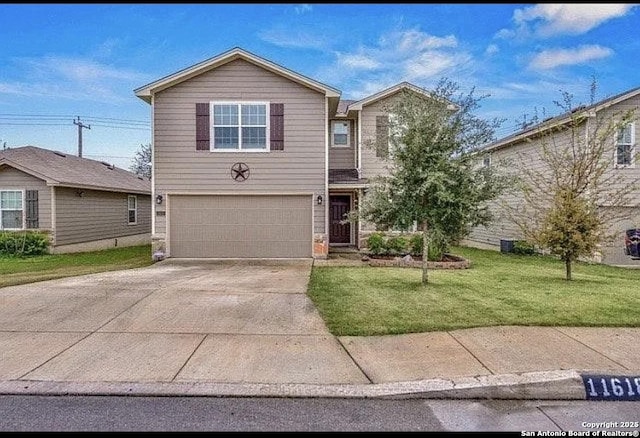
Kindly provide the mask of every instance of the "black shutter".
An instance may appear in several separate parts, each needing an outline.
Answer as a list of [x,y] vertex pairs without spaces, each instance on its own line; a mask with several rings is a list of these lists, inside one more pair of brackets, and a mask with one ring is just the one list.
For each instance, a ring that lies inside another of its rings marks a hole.
[[385,158],[388,156],[389,140],[389,127],[388,116],[376,116],[376,157],[380,157]]
[[270,103],[270,150],[280,151],[284,150],[284,104],[280,103]]
[[35,229],[39,228],[38,207],[38,190],[26,190],[25,195],[26,206],[25,210],[26,228],[31,229]]
[[196,150],[210,150],[210,108],[209,103],[196,103]]

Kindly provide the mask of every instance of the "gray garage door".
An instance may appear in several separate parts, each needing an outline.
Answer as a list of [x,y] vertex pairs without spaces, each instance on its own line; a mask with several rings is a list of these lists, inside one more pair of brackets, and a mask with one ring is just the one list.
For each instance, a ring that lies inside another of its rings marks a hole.
[[312,201],[309,195],[261,195],[257,196],[243,195],[202,195],[171,195],[169,203],[169,250],[172,257],[187,258],[288,258],[311,257],[312,245]]

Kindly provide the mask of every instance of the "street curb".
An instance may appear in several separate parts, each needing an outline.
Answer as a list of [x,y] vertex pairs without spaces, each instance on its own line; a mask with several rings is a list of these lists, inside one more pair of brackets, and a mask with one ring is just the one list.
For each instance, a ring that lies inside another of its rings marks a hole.
[[432,379],[415,381],[348,385],[241,383],[185,382],[65,382],[20,380],[0,381],[0,395],[43,395],[54,396],[65,395],[88,396],[161,396],[254,397],[345,398],[361,398],[404,399],[414,398],[433,399],[457,399],[586,400],[586,395],[580,374],[573,370],[561,370],[515,374],[492,375],[451,379]]

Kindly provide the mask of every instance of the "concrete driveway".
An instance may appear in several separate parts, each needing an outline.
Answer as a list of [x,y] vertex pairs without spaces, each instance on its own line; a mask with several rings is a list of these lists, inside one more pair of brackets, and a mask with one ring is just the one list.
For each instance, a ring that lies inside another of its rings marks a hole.
[[0,290],[0,380],[72,381],[77,382],[132,382],[319,383],[370,383],[340,344],[328,331],[306,292],[312,264],[310,260],[267,262],[225,262],[209,263],[168,260],[146,268],[110,272],[9,287]]

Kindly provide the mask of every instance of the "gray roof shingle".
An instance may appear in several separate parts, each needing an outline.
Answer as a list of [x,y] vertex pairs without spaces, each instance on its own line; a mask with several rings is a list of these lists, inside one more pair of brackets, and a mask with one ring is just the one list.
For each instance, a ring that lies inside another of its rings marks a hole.
[[0,150],[0,166],[6,164],[45,180],[48,184],[73,187],[94,188],[98,190],[104,190],[122,192],[151,193],[151,184],[147,179],[139,177],[131,172],[103,162],[75,156],[71,154],[54,151],[33,146],[23,146],[4,150]]

